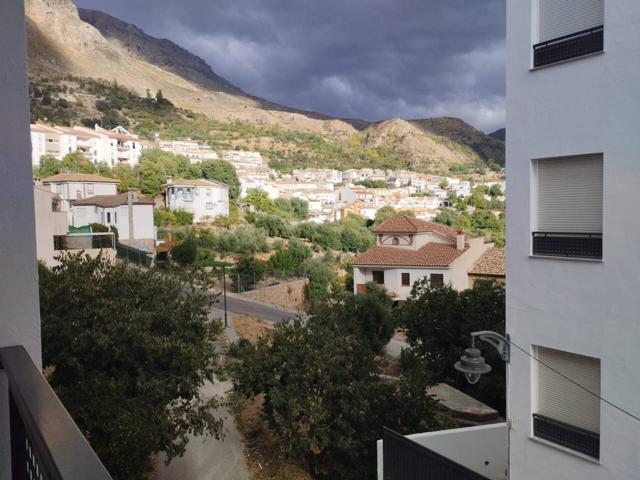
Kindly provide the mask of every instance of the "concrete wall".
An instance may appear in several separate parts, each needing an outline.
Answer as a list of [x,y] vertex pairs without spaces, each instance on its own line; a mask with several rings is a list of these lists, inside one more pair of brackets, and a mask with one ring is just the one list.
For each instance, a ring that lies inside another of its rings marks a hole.
[[[36,364],[41,367],[41,350],[39,304],[36,253],[29,117],[24,6],[22,0],[2,0],[0,4],[0,93],[0,178],[0,203],[2,210],[0,217],[0,244],[2,248],[0,258],[0,305],[2,312],[0,319],[0,346],[24,345]],[[8,400],[6,376],[0,370],[0,480],[11,479],[9,451]]]
[[264,288],[260,288],[252,291],[244,292],[243,295],[251,298],[275,305],[294,310],[301,310],[306,308],[306,294],[305,290],[308,283],[308,279],[302,279],[279,283],[280,284]]
[[[354,267],[354,286],[357,294],[357,285],[373,282],[372,271],[384,271],[385,288],[389,293],[393,292],[398,295],[393,300],[406,300],[410,295],[414,283],[419,280],[425,277],[430,278],[431,274],[442,274],[444,279],[444,283],[450,283],[452,279],[452,271],[447,268],[415,268],[409,267],[395,268],[373,267]],[[410,273],[410,286],[402,286],[402,273]],[[467,288],[465,285],[462,289]]]
[[[501,424],[479,426],[416,434],[406,437],[429,449],[492,480],[503,480],[507,478],[506,472],[508,463],[507,434],[506,424]],[[383,440],[377,441],[378,479],[383,480]],[[525,480],[542,478],[531,472],[532,474],[514,478]]]
[[56,235],[66,235],[68,231],[68,216],[66,212],[54,212],[52,209],[52,202],[56,195],[43,188],[36,188],[34,190],[34,196],[37,258],[48,265],[52,265],[54,261],[54,257],[56,253],[54,250],[54,241],[53,237]]
[[[509,173],[507,200],[507,328],[514,342],[529,351],[532,345],[540,345],[601,359],[601,395],[609,401],[640,416],[640,376],[636,367],[640,362],[640,333],[638,289],[640,223],[633,212],[638,200],[638,180],[640,176],[640,136],[638,130],[640,111],[640,67],[640,3],[635,0],[605,0],[604,53],[532,71],[532,45],[535,41],[535,1],[507,2],[507,167]],[[532,159],[602,152],[604,164],[603,260],[599,262],[530,257],[534,216]],[[532,431],[531,413],[535,410],[535,382],[530,358],[514,350],[510,367],[509,405],[513,426],[511,437],[511,463],[512,479],[545,478],[557,480],[624,480],[638,477],[640,469],[637,440],[640,436],[640,423],[601,402],[601,454],[599,464],[530,439]]]
[[451,265],[451,283],[454,288],[458,290],[463,290],[468,288],[469,282],[468,272],[478,260],[488,249],[492,248],[493,244],[491,243],[485,243],[484,238],[480,237],[476,238],[468,238],[469,248],[464,254],[455,260]]

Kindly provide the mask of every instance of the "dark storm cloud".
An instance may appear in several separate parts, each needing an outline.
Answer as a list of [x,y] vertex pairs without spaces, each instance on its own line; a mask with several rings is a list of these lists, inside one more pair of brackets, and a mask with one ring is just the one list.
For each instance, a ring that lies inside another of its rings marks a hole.
[[279,103],[339,116],[377,120],[395,117],[412,118],[446,115],[458,116],[486,131],[504,126],[504,54],[505,0],[129,0],[76,0],[79,6],[99,9],[137,25],[152,35],[170,39],[207,60],[216,72],[250,93]]

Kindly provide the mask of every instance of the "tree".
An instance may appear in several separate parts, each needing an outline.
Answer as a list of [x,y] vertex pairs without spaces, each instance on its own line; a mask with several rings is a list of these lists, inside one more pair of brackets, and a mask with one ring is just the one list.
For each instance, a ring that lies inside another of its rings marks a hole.
[[122,263],[113,264],[101,256],[92,259],[85,255],[63,254],[59,265],[50,269],[41,264],[39,269],[43,356],[44,365],[53,367],[49,382],[112,475],[116,479],[143,479],[149,473],[151,454],[164,451],[169,459],[183,454],[190,435],[209,434],[220,437],[223,421],[212,414],[218,405],[218,399],[202,400],[198,390],[208,381],[212,381],[218,360],[214,344],[222,329],[219,321],[208,321],[208,312],[213,300],[203,292],[180,281],[151,270],[134,269]]
[[495,184],[493,185],[492,185],[488,192],[488,194],[492,197],[498,197],[503,196],[503,192],[499,184]]
[[42,178],[45,178],[51,176],[56,175],[62,172],[62,162],[57,159],[51,155],[43,155],[40,160],[40,165],[37,171],[38,175]]
[[88,174],[92,174],[96,172],[95,165],[85,157],[85,155],[80,152],[73,152],[68,154],[64,157],[62,161],[62,165],[63,169],[69,172],[83,173]]
[[374,478],[376,469],[376,440],[381,437],[383,425],[403,433],[439,428],[438,422],[434,419],[434,401],[424,393],[423,388],[402,380],[397,384],[384,383],[374,353],[355,335],[344,336],[343,331],[338,325],[318,317],[298,317],[278,324],[271,336],[260,339],[255,346],[249,345],[242,350],[239,363],[233,367],[234,389],[248,398],[264,394],[263,415],[272,430],[289,452],[305,461],[314,478],[337,478],[349,480]]
[[139,181],[135,171],[131,166],[125,163],[119,163],[113,167],[111,171],[111,176],[121,181],[118,187],[118,191],[122,192],[126,192],[131,188],[139,188]]
[[304,200],[299,198],[294,197],[289,200],[293,209],[293,215],[296,220],[304,220],[308,219],[309,211],[308,202]]
[[171,253],[174,260],[183,265],[190,265],[194,263],[197,257],[198,242],[194,235],[188,234],[185,238],[172,249]]
[[295,239],[290,241],[286,249],[281,249],[276,251],[269,260],[268,265],[270,269],[275,271],[279,275],[285,277],[292,276],[300,274],[307,259],[311,258],[312,254],[311,250],[299,240]]
[[262,229],[271,237],[278,237],[289,238],[291,235],[292,229],[288,222],[275,215],[261,215],[256,218],[255,223],[256,228]]
[[325,301],[330,288],[336,279],[336,273],[334,269],[325,259],[310,259],[305,262],[304,267],[306,271],[309,282],[306,289],[306,294],[308,301],[312,304]]
[[246,202],[254,207],[258,211],[268,213],[275,213],[277,209],[275,203],[269,197],[268,193],[261,189],[256,188],[248,190],[246,198]]
[[261,281],[264,279],[266,272],[266,263],[257,259],[253,256],[247,255],[243,255],[238,258],[236,264],[235,271],[232,277],[235,289],[238,292],[255,289],[256,283]]
[[502,412],[505,405],[505,368],[504,363],[492,348],[483,349],[483,355],[493,368],[491,373],[483,376],[477,385],[470,386],[463,376],[452,367],[470,344],[470,332],[482,330],[492,330],[504,335],[505,329],[505,296],[504,289],[499,283],[478,281],[472,289],[459,292],[448,285],[434,286],[425,278],[414,285],[411,295],[401,310],[401,323],[405,326],[409,348],[403,351],[401,361],[406,369],[412,371],[416,377],[425,376],[425,383],[446,383],[465,392]]
[[342,249],[346,252],[362,252],[367,250],[372,245],[374,241],[373,237],[368,229],[362,227],[358,227],[347,225],[342,230],[341,237]]
[[210,160],[203,162],[201,166],[204,177],[209,180],[216,181],[226,184],[229,188],[229,195],[230,199],[235,200],[238,198],[240,191],[240,182],[238,178],[234,167],[229,162],[222,160]]

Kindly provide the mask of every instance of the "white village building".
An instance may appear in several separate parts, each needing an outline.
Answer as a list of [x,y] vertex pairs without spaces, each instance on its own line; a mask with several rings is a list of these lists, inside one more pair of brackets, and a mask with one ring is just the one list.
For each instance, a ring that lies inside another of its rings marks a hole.
[[204,179],[186,180],[178,179],[176,180],[169,180],[163,187],[163,193],[165,197],[165,206],[171,210],[184,210],[194,214],[194,222],[200,222],[213,220],[219,216],[229,216],[229,187],[225,184]]
[[59,195],[61,199],[61,209],[64,211],[70,211],[70,201],[82,199],[98,195],[116,195],[118,185],[121,181],[114,179],[92,174],[72,173],[62,173],[42,179],[42,184],[53,192]]

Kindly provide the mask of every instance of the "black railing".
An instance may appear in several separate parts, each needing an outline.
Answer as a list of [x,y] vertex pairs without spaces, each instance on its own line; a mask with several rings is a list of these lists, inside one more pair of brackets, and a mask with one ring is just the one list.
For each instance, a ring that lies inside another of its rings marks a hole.
[[600,449],[600,435],[594,432],[567,424],[538,414],[533,414],[533,424],[534,436],[586,455],[595,459],[599,459]]
[[594,28],[588,29],[547,41],[539,43],[533,46],[534,56],[534,67],[539,67],[602,51],[604,47],[604,26],[599,26]]
[[487,480],[485,477],[391,430],[385,428],[383,440],[383,480]]
[[129,262],[143,266],[149,268],[153,265],[153,258],[148,252],[131,247],[127,245],[121,243],[117,243],[116,249],[118,257]]
[[9,407],[12,480],[110,480],[111,477],[40,371],[34,364],[23,346],[0,348],[0,366],[8,378],[9,392]]
[[602,233],[574,233],[552,232],[532,232],[532,255],[595,259],[602,259]]

